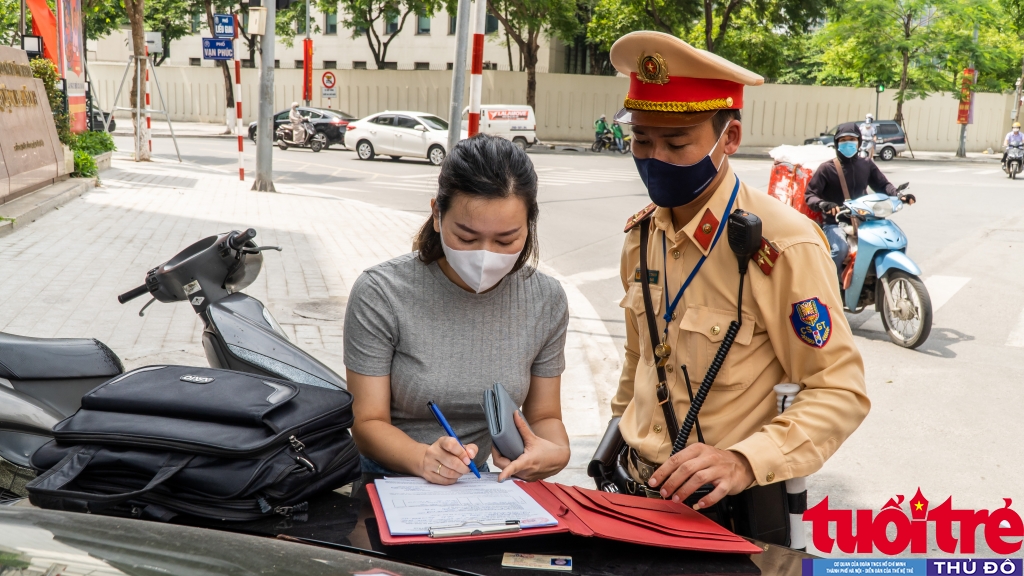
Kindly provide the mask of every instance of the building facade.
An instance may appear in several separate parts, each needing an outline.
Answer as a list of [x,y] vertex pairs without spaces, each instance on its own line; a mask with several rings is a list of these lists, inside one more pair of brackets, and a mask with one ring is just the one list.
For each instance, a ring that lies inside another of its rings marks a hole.
[[[411,70],[442,70],[451,69],[455,53],[455,18],[443,11],[432,16],[409,15],[386,51],[384,69]],[[377,65],[365,33],[353,38],[353,31],[343,26],[336,14],[324,14],[313,11],[311,15],[311,34],[314,44],[313,68],[318,69],[376,69]],[[496,18],[489,15],[486,28],[484,60],[484,69],[504,71],[522,71],[522,59],[515,41],[509,38]],[[178,66],[215,66],[214,61],[202,59],[201,39],[211,36],[203,18],[197,16],[192,23],[193,35],[170,42],[170,54],[163,64]],[[88,60],[102,62],[126,62],[129,54],[130,34],[127,29],[122,29],[103,39],[87,42]],[[538,73],[563,73],[565,66],[565,48],[557,39],[542,37],[537,68]],[[276,68],[302,68],[302,39],[305,35],[304,26],[299,26],[291,46],[279,41],[275,49]],[[377,25],[377,32],[384,41],[399,28],[399,22],[382,22]],[[258,63],[258,53],[253,63],[243,39],[242,57],[244,67],[251,67]]]

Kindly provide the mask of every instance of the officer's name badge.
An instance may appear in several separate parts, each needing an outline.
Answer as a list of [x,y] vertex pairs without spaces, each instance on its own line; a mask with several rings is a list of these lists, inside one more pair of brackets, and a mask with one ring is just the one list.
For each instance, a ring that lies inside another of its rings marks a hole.
[[[659,270],[654,270],[648,269],[648,284],[658,284],[659,278]],[[639,266],[635,270],[634,278],[634,282],[641,282],[641,272]]]
[[828,307],[821,302],[818,297],[810,298],[793,304],[790,319],[795,332],[799,339],[811,346],[817,348],[823,348],[827,343],[831,335],[831,319]]

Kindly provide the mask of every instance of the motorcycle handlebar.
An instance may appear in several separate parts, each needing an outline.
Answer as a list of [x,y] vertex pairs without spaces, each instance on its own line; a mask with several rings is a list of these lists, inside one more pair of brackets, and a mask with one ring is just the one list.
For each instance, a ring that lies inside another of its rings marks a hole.
[[235,250],[239,250],[244,246],[246,242],[254,238],[258,234],[252,227],[243,232],[232,235],[228,240],[229,247]]
[[145,294],[150,293],[148,288],[145,284],[138,287],[118,296],[119,303],[124,304],[132,300]]

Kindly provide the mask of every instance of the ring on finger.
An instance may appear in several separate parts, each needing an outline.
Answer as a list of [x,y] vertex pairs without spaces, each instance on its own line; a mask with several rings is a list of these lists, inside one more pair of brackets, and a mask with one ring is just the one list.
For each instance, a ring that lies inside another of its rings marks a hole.
[[441,475],[442,463],[441,465],[440,461],[436,472],[437,475]]

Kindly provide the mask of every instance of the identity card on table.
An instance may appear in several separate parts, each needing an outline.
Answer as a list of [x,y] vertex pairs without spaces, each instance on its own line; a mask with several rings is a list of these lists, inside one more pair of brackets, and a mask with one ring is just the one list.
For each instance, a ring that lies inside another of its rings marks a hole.
[[479,480],[469,473],[453,484],[447,486],[432,484],[419,477],[393,477],[375,480],[375,485],[390,534],[396,536],[429,535],[431,530],[516,524],[523,529],[557,525],[556,519],[513,481],[497,482],[497,474],[484,474]]

